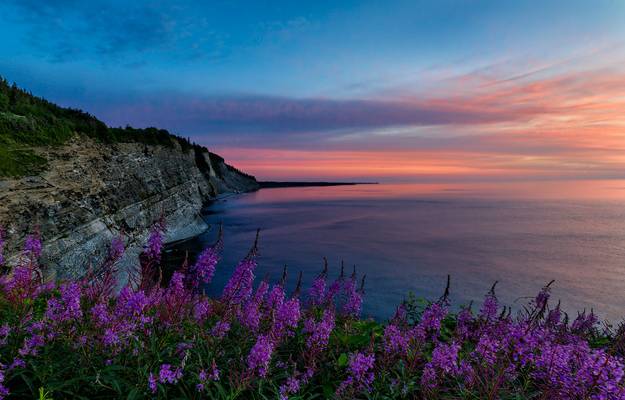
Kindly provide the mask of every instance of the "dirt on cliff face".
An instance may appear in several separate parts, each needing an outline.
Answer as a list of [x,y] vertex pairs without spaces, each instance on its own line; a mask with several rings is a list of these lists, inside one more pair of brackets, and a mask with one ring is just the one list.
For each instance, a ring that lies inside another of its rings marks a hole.
[[137,246],[153,222],[161,216],[165,217],[171,227],[169,236],[177,238],[186,226],[196,224],[202,205],[222,192],[243,192],[257,189],[257,182],[251,177],[240,174],[220,160],[213,161],[207,151],[199,153],[195,150],[186,152],[177,147],[154,146],[135,143],[101,144],[84,137],[77,137],[61,147],[41,148],[34,149],[48,160],[48,168],[39,175],[13,179],[0,180],[0,224],[7,231],[8,241],[5,249],[10,257],[16,255],[26,234],[35,229],[40,231],[44,244],[44,260],[56,268],[55,273],[62,275],[79,275],[86,265],[67,265],[70,264],[86,264],[104,253],[110,238],[121,233],[126,236],[130,246]]

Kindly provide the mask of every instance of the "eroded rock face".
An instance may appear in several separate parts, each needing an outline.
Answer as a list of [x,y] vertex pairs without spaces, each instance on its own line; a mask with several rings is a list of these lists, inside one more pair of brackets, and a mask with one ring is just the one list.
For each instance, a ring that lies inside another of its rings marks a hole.
[[198,234],[207,228],[199,213],[203,204],[221,194],[256,190],[258,186],[254,178],[239,172],[226,164],[221,157],[205,151],[192,150],[185,152],[179,147],[148,146],[141,144],[123,143],[111,145],[99,144],[84,138],[77,138],[64,147],[42,150],[49,160],[49,168],[39,176],[0,181],[0,225],[4,226],[9,240],[6,247],[9,262],[16,262],[23,238],[37,226],[45,243],[42,258],[49,274],[62,278],[84,274],[90,263],[96,264],[107,252],[111,239],[122,232],[127,239],[128,249],[121,266],[127,268],[133,266],[149,232],[149,228],[161,215],[166,219],[167,229],[166,241],[173,241]]

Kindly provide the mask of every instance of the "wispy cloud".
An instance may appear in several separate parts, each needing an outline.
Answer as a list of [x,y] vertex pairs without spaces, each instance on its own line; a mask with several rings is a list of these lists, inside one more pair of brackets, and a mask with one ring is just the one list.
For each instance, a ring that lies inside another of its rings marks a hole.
[[[221,143],[223,150],[242,162],[242,166],[269,176],[283,171],[306,176],[332,176],[337,173],[361,178],[410,176],[414,178],[428,178],[445,176],[498,179],[536,178],[540,179],[625,178],[625,73],[613,68],[560,74],[539,79],[498,80],[495,84],[484,84],[488,79],[467,79],[472,82],[481,81],[479,85],[464,85],[462,93],[452,96],[427,98],[403,94],[393,101],[342,102],[312,101],[296,101],[297,106],[290,106],[291,102],[261,102],[262,106],[257,108],[242,107],[237,103],[232,114],[224,113],[236,120],[242,109],[251,125],[262,126],[267,145],[258,145],[258,135],[247,142],[245,134],[240,135],[238,151],[228,142]],[[306,125],[311,121],[326,121],[321,125]],[[241,145],[255,149],[240,149]],[[329,130],[320,135],[321,128]],[[281,170],[278,165],[290,166]]]
[[519,114],[530,112],[531,107],[527,106],[522,109],[506,109],[480,110],[466,106],[461,101],[449,102],[441,100],[424,101],[413,99],[383,100],[341,100],[314,98],[303,99],[279,97],[247,96],[203,97],[166,93],[160,93],[153,98],[145,99],[137,103],[115,106],[106,112],[107,118],[113,122],[119,122],[130,119],[130,115],[141,115],[142,120],[170,126],[178,125],[194,133],[218,131],[227,132],[269,132],[291,134],[380,127],[413,125],[420,126],[459,124],[476,124],[515,120]]
[[446,3],[330,4],[279,2],[241,7],[231,2],[100,1],[56,0],[10,0],[3,2],[0,31],[5,30],[7,39],[0,47],[18,61],[3,62],[18,78],[35,85],[26,85],[63,104],[84,108],[112,125],[160,126],[222,151],[241,167],[268,178],[287,171],[294,176],[356,175],[361,176],[466,177],[616,177],[625,171],[625,63],[621,18],[625,9],[607,2],[590,5],[552,2],[539,9],[519,3],[494,2],[480,6],[458,4],[452,14]]
[[484,77],[462,77],[467,81],[457,93],[444,96],[400,93],[394,99],[387,94],[383,99],[354,99],[342,100],[318,98],[296,98],[243,95],[212,97],[175,93],[155,93],[125,103],[121,101],[103,108],[101,113],[112,125],[130,122],[141,125],[158,125],[191,135],[222,133],[236,135],[242,141],[262,137],[288,145],[289,141],[300,142],[299,136],[308,137],[312,143],[321,138],[336,142],[340,139],[364,141],[382,138],[387,141],[417,138],[445,139],[450,136],[510,136],[544,134],[544,142],[550,142],[551,138],[585,132],[586,141],[603,131],[603,137],[625,126],[625,72],[605,69],[565,74],[527,81],[491,81]]

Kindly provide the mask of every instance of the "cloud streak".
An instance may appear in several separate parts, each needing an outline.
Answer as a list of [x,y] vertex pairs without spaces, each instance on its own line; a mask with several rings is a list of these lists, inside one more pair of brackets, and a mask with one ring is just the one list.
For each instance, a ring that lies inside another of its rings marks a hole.
[[337,130],[399,126],[426,126],[463,124],[470,125],[513,120],[529,110],[481,110],[465,108],[462,104],[439,101],[434,102],[406,100],[363,100],[305,99],[252,96],[203,97],[199,98],[175,94],[159,94],[153,97],[161,100],[147,99],[138,103],[118,106],[105,111],[106,118],[114,124],[134,119],[133,115],[140,115],[140,123],[151,121],[156,124],[171,126],[178,125],[193,133],[220,131],[227,132],[273,132],[289,134],[316,131],[333,131]]
[[[407,95],[403,93],[392,96],[387,93],[384,98],[338,100],[318,98],[305,99],[262,96],[240,96],[207,97],[169,93],[158,93],[102,107],[98,114],[114,125],[132,124],[163,126],[180,133],[195,136],[220,134],[224,138],[234,138],[238,143],[258,145],[257,140],[263,137],[270,146],[294,147],[321,144],[367,148],[369,143],[388,149],[403,148],[408,145],[433,149],[438,145],[444,148],[446,142],[456,142],[471,148],[472,143],[493,143],[493,150],[502,151],[501,142],[508,141],[516,146],[539,151],[541,146],[558,152],[571,146],[621,148],[620,134],[625,126],[625,72],[601,70],[566,74],[529,81],[499,81],[482,77],[462,78],[468,81],[450,95],[442,96],[435,94]],[[452,91],[446,88],[443,93]]]
[[[285,2],[242,7],[229,3],[162,2],[9,0],[4,4],[0,27],[7,39],[0,47],[16,61],[1,63],[24,85],[62,104],[86,109],[112,125],[159,126],[223,152],[233,163],[265,179],[290,174],[295,178],[334,176],[383,177],[431,177],[540,178],[619,177],[625,169],[625,57],[620,16],[625,8],[597,5],[581,7],[584,16],[570,4],[541,8],[492,3],[492,15],[472,5],[454,5],[462,19],[441,21],[450,8],[443,4],[334,5]],[[517,24],[524,29],[503,26],[501,16],[510,16],[505,24]],[[458,49],[458,36],[466,40],[467,49]],[[489,27],[506,34],[494,38]],[[554,21],[546,15],[569,16]],[[520,55],[520,48],[533,53]],[[591,38],[583,45],[582,36]]]
[[[563,74],[528,81],[518,80],[498,81],[491,85],[485,77],[469,79],[476,85],[465,85],[457,95],[431,98],[401,94],[391,101],[339,102],[322,100],[286,102],[262,101],[260,106],[237,103],[209,115],[226,115],[234,121],[244,114],[246,123],[261,129],[258,133],[242,135],[236,150],[228,141],[220,144],[226,154],[235,159],[245,168],[271,178],[288,178],[289,174],[299,176],[335,178],[342,176],[364,179],[395,179],[402,177],[431,180],[446,177],[461,179],[625,179],[625,72],[604,69]],[[258,137],[267,138],[266,145],[259,145]]]

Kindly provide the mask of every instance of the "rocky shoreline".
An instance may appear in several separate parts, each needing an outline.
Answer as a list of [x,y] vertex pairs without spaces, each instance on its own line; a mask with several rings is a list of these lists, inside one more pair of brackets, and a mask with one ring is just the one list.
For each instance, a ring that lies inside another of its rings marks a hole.
[[205,204],[223,194],[247,192],[259,189],[256,180],[228,165],[216,154],[196,148],[186,151],[176,144],[172,147],[134,143],[103,144],[81,136],[60,147],[40,148],[35,150],[48,160],[48,169],[37,176],[0,180],[0,224],[13,239],[5,244],[9,263],[17,262],[22,240],[34,229],[38,229],[45,244],[41,258],[49,276],[65,279],[80,276],[92,265],[96,265],[106,255],[110,241],[121,234],[127,242],[127,251],[120,263],[121,270],[133,268],[147,238],[150,226],[161,217],[165,219],[167,230],[165,237],[167,243],[201,234],[208,227],[199,213]]

